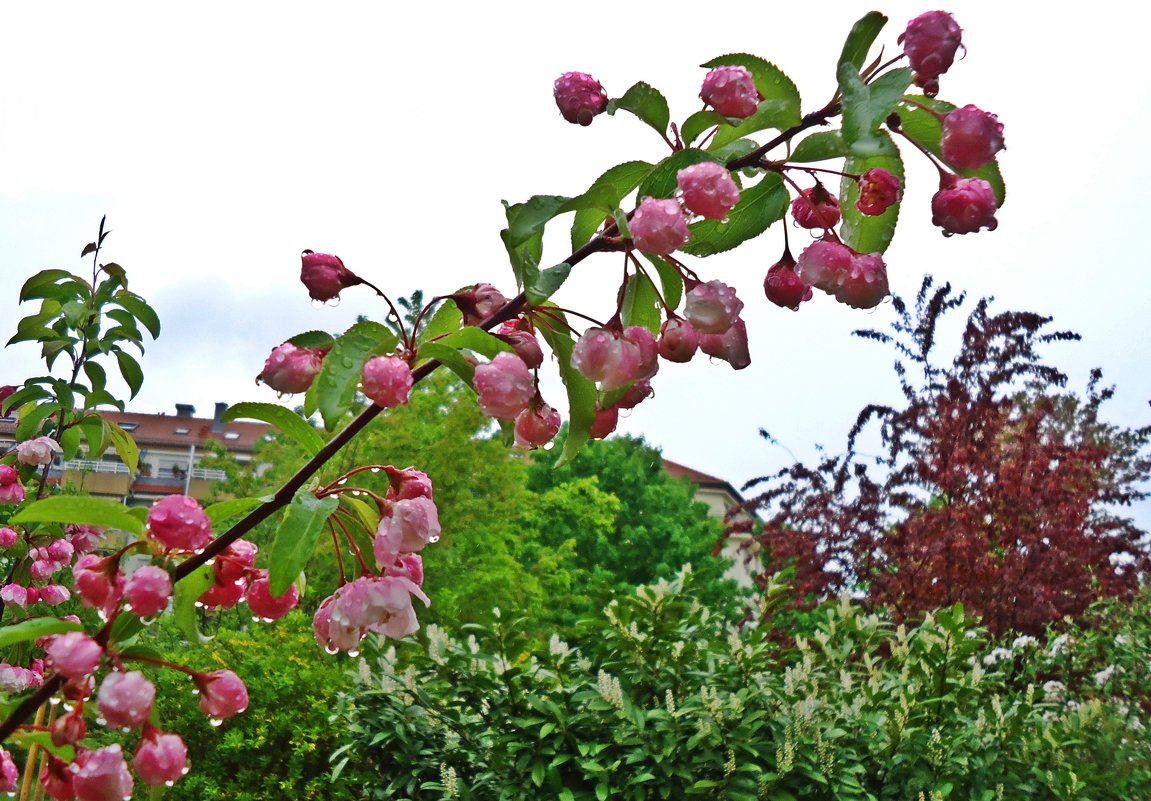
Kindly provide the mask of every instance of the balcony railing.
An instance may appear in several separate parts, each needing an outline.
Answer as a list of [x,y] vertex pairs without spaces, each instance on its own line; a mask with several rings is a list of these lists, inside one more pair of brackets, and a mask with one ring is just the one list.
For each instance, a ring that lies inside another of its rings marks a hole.
[[126,464],[115,462],[109,462],[94,460],[73,460],[64,463],[63,469],[86,472],[125,474],[130,472]]
[[[62,468],[54,466],[53,471],[59,470],[119,474],[130,474],[128,466],[122,463],[93,460],[72,460],[64,463]],[[138,476],[139,479],[150,482],[182,482],[186,479],[184,473],[178,473],[166,468],[156,475],[148,476]],[[191,469],[191,478],[206,480],[223,480],[227,477],[225,471],[219,469],[197,468]]]

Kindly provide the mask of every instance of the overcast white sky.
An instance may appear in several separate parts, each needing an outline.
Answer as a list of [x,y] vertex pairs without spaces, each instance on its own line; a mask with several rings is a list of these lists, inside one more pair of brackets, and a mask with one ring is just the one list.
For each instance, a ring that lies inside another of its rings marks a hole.
[[[9,337],[20,314],[15,297],[22,278],[46,266],[82,269],[77,255],[105,213],[112,229],[105,256],[127,267],[133,288],[155,304],[165,331],[145,357],[146,387],[131,407],[154,413],[186,401],[205,414],[215,401],[275,400],[274,392],[252,382],[270,348],[302,329],[343,330],[357,314],[384,315],[368,292],[347,292],[339,309],[313,309],[297,279],[302,248],[338,253],[351,268],[398,297],[418,288],[435,295],[481,279],[515,290],[498,235],[503,219],[499,200],[520,201],[533,194],[578,194],[600,171],[623,160],[662,158],[666,146],[630,115],[599,119],[587,130],[563,123],[551,98],[551,83],[564,70],[590,71],[616,96],[638,79],[662,89],[677,120],[697,109],[702,62],[725,52],[752,52],[774,61],[797,81],[807,111],[824,104],[834,87],[834,62],[850,24],[873,5],[826,0],[818,5],[737,2],[715,7],[652,3],[470,3],[19,3],[6,6],[0,64],[0,318]],[[1147,339],[1151,261],[1142,238],[1151,168],[1145,154],[1151,107],[1146,52],[1147,11],[1103,1],[1073,15],[1034,5],[961,1],[949,6],[962,26],[969,54],[944,77],[941,98],[998,113],[1009,150],[1000,158],[1009,193],[997,232],[945,239],[929,224],[933,171],[909,153],[909,188],[897,239],[887,257],[893,290],[910,297],[927,271],[976,296],[994,294],[1000,307],[1036,310],[1083,334],[1083,343],[1058,346],[1050,354],[1080,388],[1094,365],[1119,387],[1109,418],[1129,426],[1151,423]],[[670,458],[739,484],[788,463],[788,455],[757,437],[764,426],[798,455],[809,456],[816,441],[836,450],[862,405],[897,398],[889,351],[849,336],[854,327],[886,327],[892,308],[857,313],[821,295],[794,314],[764,300],[761,279],[782,245],[779,226],[724,259],[697,263],[699,273],[735,284],[746,303],[753,365],[737,374],[723,364],[664,365],[655,383],[657,395],[623,423],[622,430],[644,434]],[[594,296],[604,270],[616,281],[618,256],[586,261],[558,301],[606,318],[610,298]],[[3,351],[0,383],[17,382],[37,367],[33,346]],[[907,20],[931,6],[896,1],[877,8],[892,18],[881,39],[892,50]],[[561,232],[545,255],[558,263],[567,253]]]

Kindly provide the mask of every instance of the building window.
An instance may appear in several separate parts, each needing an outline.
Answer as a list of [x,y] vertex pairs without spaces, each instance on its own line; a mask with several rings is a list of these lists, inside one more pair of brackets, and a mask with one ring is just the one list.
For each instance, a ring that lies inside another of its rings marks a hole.
[[186,435],[190,434],[190,429],[185,427],[179,427],[175,429],[174,433],[178,435]]
[[227,440],[237,440],[240,438],[240,434],[237,432],[229,431],[224,433],[224,438]]

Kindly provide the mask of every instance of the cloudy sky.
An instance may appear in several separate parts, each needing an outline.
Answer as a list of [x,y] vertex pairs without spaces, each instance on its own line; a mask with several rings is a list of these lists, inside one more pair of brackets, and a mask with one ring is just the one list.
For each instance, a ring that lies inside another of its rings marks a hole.
[[[0,92],[0,319],[10,332],[23,313],[14,300],[22,278],[41,267],[85,268],[76,257],[106,213],[112,230],[105,256],[126,266],[133,286],[159,309],[165,333],[145,356],[146,383],[133,408],[154,413],[185,401],[208,413],[215,401],[275,400],[274,392],[252,382],[270,348],[300,330],[345,328],[357,314],[384,315],[368,292],[347,292],[339,308],[313,309],[297,280],[302,248],[338,253],[351,268],[398,297],[418,288],[435,295],[478,280],[514,290],[499,238],[503,200],[520,201],[533,194],[578,194],[600,172],[619,161],[661,158],[666,148],[654,133],[627,115],[600,118],[587,130],[563,123],[551,99],[551,81],[568,69],[591,72],[616,96],[638,79],[662,89],[677,120],[699,108],[700,63],[726,52],[750,52],[774,61],[796,81],[808,111],[822,105],[834,90],[834,62],[850,24],[872,6],[846,2],[769,4],[737,2],[679,13],[668,2],[581,3],[562,13],[538,2],[369,4],[365,3],[21,3],[6,7]],[[1052,347],[1051,358],[1080,388],[1094,365],[1119,387],[1109,418],[1130,427],[1149,423],[1150,374],[1146,350],[1150,263],[1139,232],[1145,223],[1151,163],[1144,154],[1151,112],[1143,11],[1119,13],[1118,3],[1096,3],[1090,16],[965,0],[949,6],[964,29],[967,56],[944,77],[941,98],[994,111],[1006,125],[1008,198],[996,232],[945,239],[929,223],[933,170],[909,153],[909,187],[897,238],[887,257],[893,290],[912,296],[926,273],[1007,308],[1036,310],[1083,334],[1083,342]],[[889,351],[849,336],[853,328],[887,326],[892,307],[857,313],[822,295],[796,313],[772,307],[762,296],[762,277],[781,249],[778,226],[733,254],[697,264],[700,274],[736,285],[745,303],[754,364],[738,374],[723,364],[666,365],[655,382],[657,396],[624,421],[621,429],[645,435],[669,457],[738,484],[788,463],[788,453],[758,438],[762,426],[798,455],[809,457],[816,442],[837,450],[859,407],[897,398]],[[557,300],[601,318],[610,315],[601,270],[616,280],[618,255],[586,261]],[[15,382],[36,368],[35,349],[25,345],[3,351],[0,383]],[[892,18],[881,39],[891,51],[907,20],[930,7],[897,1],[878,8]],[[567,254],[562,225],[545,256],[558,263]]]

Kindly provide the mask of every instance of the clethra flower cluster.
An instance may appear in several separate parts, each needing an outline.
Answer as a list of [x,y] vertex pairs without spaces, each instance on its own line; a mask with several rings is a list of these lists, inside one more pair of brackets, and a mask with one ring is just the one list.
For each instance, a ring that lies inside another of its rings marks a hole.
[[373,542],[373,551],[379,571],[345,583],[334,593],[322,601],[313,619],[313,630],[317,642],[331,654],[341,650],[357,654],[362,639],[372,632],[397,639],[417,631],[419,625],[412,603],[413,596],[429,606],[431,602],[421,588],[423,577],[422,559],[418,552],[440,538],[440,527],[430,479],[426,474],[411,467],[400,469],[389,465],[380,468],[389,478],[389,487],[386,496],[378,501],[381,517]]

